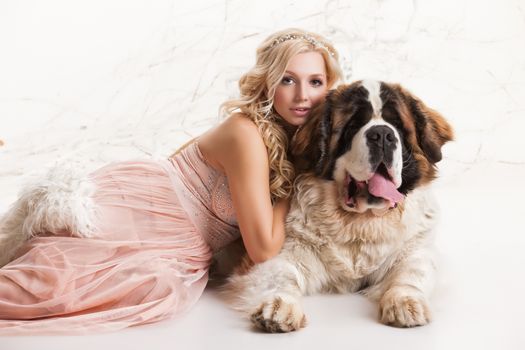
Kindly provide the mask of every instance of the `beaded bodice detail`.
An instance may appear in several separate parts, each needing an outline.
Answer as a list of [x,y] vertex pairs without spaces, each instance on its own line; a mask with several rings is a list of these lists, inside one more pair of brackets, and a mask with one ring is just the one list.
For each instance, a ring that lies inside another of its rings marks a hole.
[[199,149],[198,143],[194,142],[174,156],[170,160],[175,167],[180,179],[175,179],[182,186],[176,186],[176,191],[181,203],[197,229],[213,250],[217,250],[239,237],[239,231],[226,176],[208,164]]

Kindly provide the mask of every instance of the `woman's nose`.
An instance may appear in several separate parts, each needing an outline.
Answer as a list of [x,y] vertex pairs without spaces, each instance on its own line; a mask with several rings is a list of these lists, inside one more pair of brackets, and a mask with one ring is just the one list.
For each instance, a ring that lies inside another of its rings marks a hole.
[[296,87],[295,96],[295,100],[298,101],[303,101],[307,100],[307,94],[306,87],[303,85],[305,84],[297,84]]

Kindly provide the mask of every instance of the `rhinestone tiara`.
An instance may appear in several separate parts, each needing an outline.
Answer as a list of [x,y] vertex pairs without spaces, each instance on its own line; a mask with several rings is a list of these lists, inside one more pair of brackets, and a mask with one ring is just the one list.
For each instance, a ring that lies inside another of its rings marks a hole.
[[325,49],[331,56],[335,56],[335,53],[323,43],[317,40],[311,36],[306,34],[299,35],[293,34],[288,34],[279,37],[275,39],[273,43],[271,44],[270,48],[272,48],[286,41],[293,40],[302,40],[306,41],[310,43],[316,47],[321,47]]

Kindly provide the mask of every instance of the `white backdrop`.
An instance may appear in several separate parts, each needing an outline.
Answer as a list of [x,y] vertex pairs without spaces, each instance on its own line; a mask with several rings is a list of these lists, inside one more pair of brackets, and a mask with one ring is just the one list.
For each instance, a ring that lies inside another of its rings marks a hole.
[[[437,240],[447,268],[436,301],[437,317],[430,329],[447,336],[454,334],[468,344],[489,348],[493,345],[514,347],[523,337],[522,315],[525,311],[522,297],[525,292],[523,277],[525,241],[523,234],[525,159],[525,0],[454,0],[428,1],[406,0],[301,0],[231,1],[191,0],[101,0],[83,1],[61,0],[3,0],[0,5],[0,145],[0,212],[8,206],[27,177],[60,160],[73,161],[84,167],[94,168],[109,161],[148,156],[164,157],[187,140],[218,122],[218,106],[222,101],[237,94],[237,78],[253,64],[255,48],[271,32],[293,26],[319,32],[331,40],[342,54],[348,81],[369,78],[401,83],[450,120],[456,131],[456,141],[445,147],[437,189],[443,209],[442,232]],[[190,320],[172,324],[173,330],[194,327]],[[11,345],[18,350],[26,342],[13,339]],[[305,340],[315,329],[294,335]],[[459,343],[438,341],[431,344],[451,345]],[[216,299],[202,301],[217,307]],[[206,307],[196,310],[206,318]],[[368,322],[375,325],[373,310]],[[230,318],[235,316],[221,309]]]

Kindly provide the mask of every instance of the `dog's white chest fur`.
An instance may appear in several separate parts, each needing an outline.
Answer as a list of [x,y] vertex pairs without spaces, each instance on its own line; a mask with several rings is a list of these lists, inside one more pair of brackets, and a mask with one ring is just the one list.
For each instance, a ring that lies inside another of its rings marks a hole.
[[[357,290],[383,277],[393,264],[405,254],[415,242],[420,243],[428,238],[428,232],[433,226],[435,208],[425,189],[413,191],[401,206],[378,216],[371,214],[350,214],[341,209],[333,193],[333,184],[329,181],[312,178],[303,181],[304,185],[297,193],[287,220],[288,236],[283,253],[292,255],[301,254],[310,265],[318,268],[300,271],[305,274],[313,274],[305,280],[321,282],[312,284],[305,283],[303,291],[308,294],[320,289],[340,292]],[[305,253],[305,246],[313,253],[309,254]],[[308,212],[308,217],[303,216]]]
[[391,240],[383,242],[369,242],[358,240],[350,241],[341,246],[329,245],[319,253],[324,257],[325,268],[331,279],[335,281],[352,279],[350,280],[360,279],[378,270],[388,259],[396,249],[399,244]]

